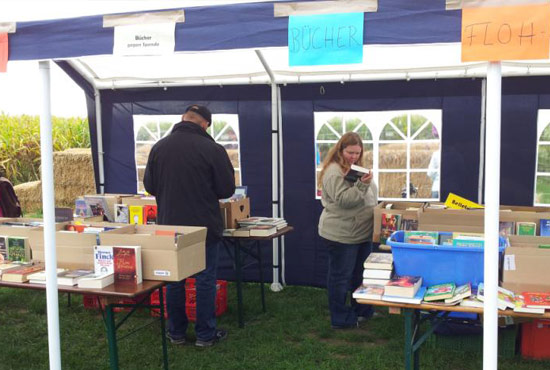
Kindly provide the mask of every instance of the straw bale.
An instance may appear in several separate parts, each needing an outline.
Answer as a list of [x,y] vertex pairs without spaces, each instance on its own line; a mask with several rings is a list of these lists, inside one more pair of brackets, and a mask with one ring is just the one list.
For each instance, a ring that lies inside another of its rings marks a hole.
[[42,206],[42,196],[41,181],[35,181],[21,184],[14,186],[14,189],[21,204],[22,209],[23,213],[32,213],[41,210]]

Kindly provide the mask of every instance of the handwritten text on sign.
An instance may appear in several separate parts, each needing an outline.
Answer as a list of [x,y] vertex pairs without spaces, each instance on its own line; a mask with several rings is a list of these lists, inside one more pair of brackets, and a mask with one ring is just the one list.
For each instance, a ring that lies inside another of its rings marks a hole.
[[361,63],[363,59],[363,29],[364,13],[344,13],[340,14],[329,14],[305,16],[290,16],[288,30],[289,66],[345,64]]
[[549,59],[550,13],[550,4],[494,7],[470,8],[463,8],[462,13],[462,61],[489,61],[535,59]]

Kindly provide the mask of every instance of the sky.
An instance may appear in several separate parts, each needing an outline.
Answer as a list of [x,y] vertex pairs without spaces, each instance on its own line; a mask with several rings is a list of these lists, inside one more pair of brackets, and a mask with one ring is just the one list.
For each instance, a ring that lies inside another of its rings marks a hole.
[[[63,0],[57,1],[47,0],[0,0],[0,22],[28,21],[48,19],[65,18],[101,14],[119,13],[151,9],[160,9],[212,5],[221,5],[228,2],[235,3],[269,1],[269,0],[122,0]],[[37,61],[8,61],[7,73],[0,73],[0,112],[12,115],[26,114],[31,115],[39,115],[41,111],[41,92],[42,88]],[[62,117],[86,117],[87,113],[84,93],[55,63],[50,62],[51,100],[51,115]]]

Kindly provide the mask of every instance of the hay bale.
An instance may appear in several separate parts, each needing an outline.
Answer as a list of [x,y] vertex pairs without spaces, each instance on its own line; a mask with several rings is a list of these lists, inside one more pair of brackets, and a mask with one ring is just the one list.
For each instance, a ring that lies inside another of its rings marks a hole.
[[14,186],[14,189],[20,201],[23,213],[33,213],[42,210],[42,194],[41,181],[34,181],[30,182],[21,184]]

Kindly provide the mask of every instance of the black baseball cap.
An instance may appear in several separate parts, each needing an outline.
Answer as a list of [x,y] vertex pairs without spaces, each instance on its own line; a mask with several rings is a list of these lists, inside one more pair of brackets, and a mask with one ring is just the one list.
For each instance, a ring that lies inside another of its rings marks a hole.
[[186,109],[186,113],[190,111],[195,113],[199,115],[205,119],[208,123],[208,126],[210,126],[212,121],[211,120],[212,115],[210,111],[207,107],[195,104],[190,106]]

